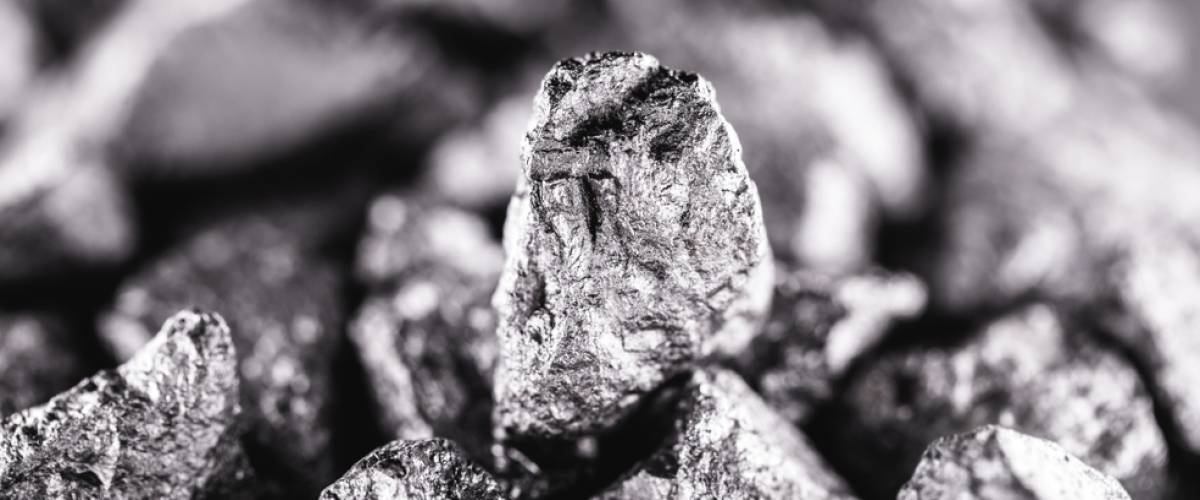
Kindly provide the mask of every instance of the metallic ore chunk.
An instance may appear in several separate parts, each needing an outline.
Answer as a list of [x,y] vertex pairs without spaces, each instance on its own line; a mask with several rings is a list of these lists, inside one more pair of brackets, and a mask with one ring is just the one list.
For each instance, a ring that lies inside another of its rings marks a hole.
[[442,439],[395,441],[375,450],[357,463],[341,478],[323,491],[320,498],[324,500],[386,500],[406,498],[479,500],[504,498],[500,486],[486,471],[462,456],[460,449],[450,441]]
[[[798,424],[806,421],[815,407],[833,397],[833,384],[840,379],[853,361],[879,342],[894,321],[912,317],[923,310],[926,298],[925,287],[909,274],[893,274],[877,271],[842,277],[834,277],[802,269],[791,269],[786,273],[777,274],[771,315],[762,333],[754,339],[749,349],[738,356],[735,365],[767,403],[787,419]],[[778,264],[776,269],[785,269],[786,265]]]
[[711,351],[736,351],[752,337],[769,304],[773,267],[755,187],[743,166],[736,134],[719,113],[712,86],[697,75],[668,70],[647,54],[610,53],[561,61],[548,74],[535,101],[535,115],[523,149],[523,177],[509,208],[505,231],[506,267],[494,300],[498,312],[501,360],[496,379],[497,423],[518,435],[572,435],[612,427],[643,395]]
[[238,348],[243,402],[250,426],[247,445],[270,460],[257,472],[297,496],[313,494],[333,477],[330,444],[331,376],[342,323],[340,306],[341,278],[330,263],[306,254],[269,218],[249,218],[210,228],[129,279],[121,288],[114,309],[100,323],[102,338],[120,359],[126,357],[146,340],[149,325],[175,308],[197,306],[224,311],[235,331],[233,339]]
[[43,403],[54,395],[67,389],[86,376],[81,354],[65,324],[48,315],[42,314],[0,312],[0,417]]
[[474,459],[490,458],[492,394],[492,373],[498,349],[495,338],[496,317],[489,304],[504,260],[498,244],[491,240],[483,222],[470,215],[450,208],[430,207],[387,195],[372,205],[369,233],[362,243],[360,269],[375,282],[391,282],[372,291],[350,328],[350,338],[357,349],[385,429],[398,439],[417,439],[441,436],[462,444]]
[[992,323],[979,336],[958,347],[910,349],[885,355],[849,386],[847,394],[852,416],[838,425],[851,476],[871,479],[865,483],[885,494],[895,490],[912,469],[925,445],[938,436],[966,431],[983,424],[998,424],[1057,442],[1069,452],[1119,480],[1139,498],[1157,498],[1165,484],[1166,447],[1154,417],[1151,401],[1133,368],[1119,356],[1100,347],[1084,332],[1066,332],[1049,307],[1033,306]]
[[804,436],[764,404],[737,375],[727,371],[698,371],[684,389],[681,414],[676,417],[674,431],[665,446],[599,497],[610,499],[741,498],[780,499],[852,499],[841,481],[812,449]]
[[1117,481],[1091,467],[1052,442],[1028,436],[1006,428],[988,425],[967,433],[944,437],[933,442],[925,453],[913,476],[898,496],[899,500],[967,500],[980,499],[1081,500],[1118,500],[1130,498]]
[[194,312],[181,312],[166,322],[157,336],[128,362],[113,371],[103,371],[41,405],[6,418],[0,436],[0,490],[5,498],[156,498],[183,499],[228,494],[221,487],[245,478],[245,463],[233,424],[239,412],[235,354],[228,327],[219,316]]

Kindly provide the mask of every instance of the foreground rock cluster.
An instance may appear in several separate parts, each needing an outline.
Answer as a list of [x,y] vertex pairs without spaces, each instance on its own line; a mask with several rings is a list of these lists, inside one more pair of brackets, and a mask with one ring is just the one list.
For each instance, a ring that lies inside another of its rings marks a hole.
[[1200,202],[1200,135],[1179,96],[1196,42],[1180,22],[1188,8],[1167,2],[948,0],[561,2],[246,0],[47,2],[0,5],[0,498],[337,499],[457,498],[470,499],[1191,499],[1200,495],[1200,345],[1191,332],[1200,315]]

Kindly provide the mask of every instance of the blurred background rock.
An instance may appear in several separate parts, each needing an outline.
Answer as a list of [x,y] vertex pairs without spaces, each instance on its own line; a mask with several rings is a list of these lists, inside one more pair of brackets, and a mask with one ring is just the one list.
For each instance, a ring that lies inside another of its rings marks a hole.
[[[838,460],[839,437],[822,438],[822,427],[845,411],[857,422],[873,415],[836,396],[845,384],[872,380],[871,363],[903,357],[929,343],[982,343],[986,326],[1034,303],[1063,316],[1081,315],[1103,349],[1127,357],[1139,375],[1137,404],[1153,398],[1174,471],[1200,463],[1200,414],[1187,388],[1199,383],[1200,346],[1186,338],[1200,299],[1140,290],[1187,290],[1199,276],[1147,268],[1144,239],[1169,241],[1177,262],[1195,258],[1200,244],[1193,229],[1200,193],[1200,33],[1200,2],[1184,0],[804,0],[702,1],[584,0],[349,0],[0,0],[0,351],[0,387],[20,388],[2,399],[5,414],[43,401],[98,367],[114,366],[122,355],[100,347],[104,322],[146,275],[210,232],[269,214],[271,238],[320,266],[337,311],[294,311],[337,319],[319,377],[338,389],[320,447],[332,449],[336,462],[289,486],[308,496],[390,436],[346,326],[367,295],[383,296],[356,260],[365,231],[380,224],[370,201],[395,197],[480,218],[498,245],[506,205],[520,173],[520,147],[539,82],[554,61],[594,50],[637,50],[652,53],[668,66],[700,73],[714,83],[723,112],[739,133],[748,169],[758,185],[772,247],[781,263],[834,281],[879,268],[912,274],[929,288],[929,306],[865,344],[839,380],[820,381],[830,409],[804,407],[805,429],[860,496],[887,497],[855,484],[857,462]],[[168,283],[182,301],[198,295],[227,302],[251,274],[227,265],[221,283]],[[238,262],[266,261],[279,249],[245,238]],[[269,480],[286,485],[296,468],[259,465]],[[261,332],[247,331],[237,341],[252,346]],[[270,446],[251,460],[275,460]],[[443,241],[461,236],[448,224]],[[166,317],[137,318],[153,326]]]

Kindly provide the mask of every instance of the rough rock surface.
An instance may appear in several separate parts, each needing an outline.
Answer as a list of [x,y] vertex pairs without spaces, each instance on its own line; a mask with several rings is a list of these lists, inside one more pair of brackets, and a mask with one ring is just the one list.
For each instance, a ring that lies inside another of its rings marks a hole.
[[898,500],[970,500],[974,499],[1087,500],[1119,500],[1131,498],[1116,480],[1094,469],[1056,444],[1001,427],[988,425],[970,432],[941,438],[932,443],[924,455],[913,476],[898,496]]
[[715,351],[736,351],[748,342],[766,313],[772,282],[772,263],[755,187],[741,162],[737,136],[719,112],[711,85],[697,75],[670,70],[644,54],[610,53],[559,62],[547,76],[535,101],[535,114],[523,150],[523,177],[510,206],[505,231],[506,266],[494,301],[499,317],[501,359],[496,379],[498,425],[519,435],[574,435],[609,427],[626,415],[642,395],[692,365],[695,359]]
[[684,388],[680,410],[666,445],[598,497],[607,499],[748,498],[775,499],[852,499],[841,481],[812,449],[806,438],[789,423],[765,405],[736,374],[724,370],[712,371],[703,370],[695,373]]
[[322,492],[321,500],[386,500],[404,498],[449,498],[479,500],[504,498],[500,486],[486,471],[462,456],[461,450],[450,441],[443,439],[395,441],[375,450],[357,463],[341,478]]
[[485,225],[473,216],[451,208],[425,205],[388,195],[373,203],[369,230],[360,248],[360,271],[377,285],[358,313],[349,332],[368,377],[369,388],[385,429],[396,439],[449,438],[462,446],[478,461],[490,457],[492,396],[492,375],[498,349],[495,337],[496,319],[489,303],[504,261],[498,244],[490,239]]
[[770,406],[793,423],[801,424],[807,420],[815,407],[832,399],[835,384],[855,360],[878,343],[895,321],[913,317],[924,309],[926,297],[925,287],[909,274],[875,271],[846,276],[832,276],[779,263],[776,270],[789,270],[776,274],[776,286],[769,319],[762,333],[753,340],[749,349],[737,356],[734,365]]
[[247,444],[264,463],[255,465],[263,479],[295,495],[314,494],[334,477],[329,449],[333,367],[342,326],[341,293],[342,280],[333,265],[303,251],[271,217],[250,217],[235,222],[219,224],[195,236],[130,278],[119,290],[114,308],[101,319],[101,338],[120,360],[126,358],[146,341],[150,326],[176,308],[197,306],[223,311],[234,330],[233,339],[238,348],[243,402],[248,423]]
[[0,312],[0,417],[46,402],[51,397],[69,388],[86,376],[84,359],[75,339],[64,322],[49,314],[21,312]]
[[1166,445],[1155,420],[1151,400],[1133,368],[1116,354],[1096,344],[1088,332],[1066,331],[1051,309],[1037,304],[998,320],[961,345],[938,347],[912,347],[886,354],[851,383],[846,392],[849,414],[837,424],[839,461],[844,463],[847,477],[869,487],[881,497],[892,494],[912,469],[926,444],[938,436],[968,431],[980,425],[998,424],[1053,441],[1098,469],[1118,479],[1139,498],[1157,498],[1166,482]]
[[220,498],[245,490],[234,485],[248,478],[244,456],[238,442],[235,421],[239,411],[235,351],[228,327],[218,315],[184,311],[168,320],[153,341],[117,370],[101,372],[40,406],[7,417],[0,439],[0,488],[5,498]]

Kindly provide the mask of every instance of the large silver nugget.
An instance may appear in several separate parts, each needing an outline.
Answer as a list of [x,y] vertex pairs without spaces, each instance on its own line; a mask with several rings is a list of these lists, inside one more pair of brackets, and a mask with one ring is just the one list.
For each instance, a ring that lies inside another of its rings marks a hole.
[[535,114],[523,148],[523,175],[509,208],[505,231],[506,266],[493,302],[499,315],[501,357],[496,380],[497,420],[502,429],[520,435],[576,435],[610,427],[631,410],[641,396],[712,351],[740,349],[752,336],[769,305],[772,283],[772,262],[755,185],[746,175],[736,134],[720,114],[712,86],[697,75],[670,70],[645,54],[611,53],[561,61],[548,74],[535,101]]

